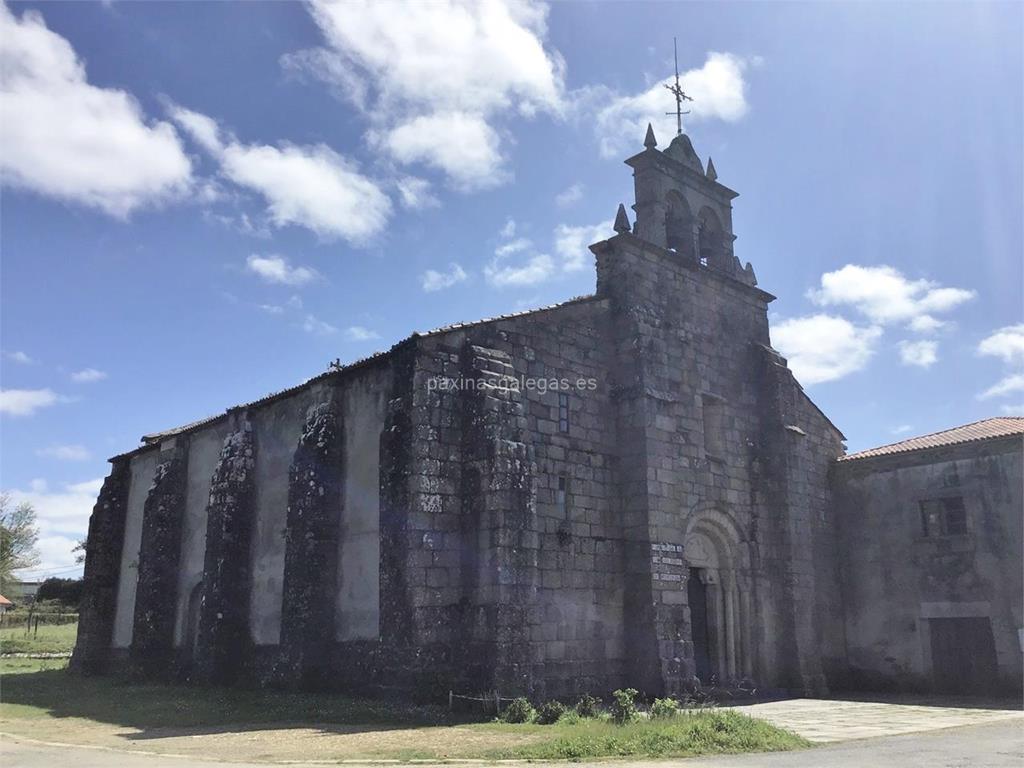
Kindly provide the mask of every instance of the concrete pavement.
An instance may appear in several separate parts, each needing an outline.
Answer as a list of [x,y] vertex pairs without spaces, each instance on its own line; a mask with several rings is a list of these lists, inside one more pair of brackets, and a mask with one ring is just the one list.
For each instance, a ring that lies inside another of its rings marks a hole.
[[1024,711],[1000,708],[963,707],[871,701],[807,699],[790,699],[781,701],[738,707],[737,711],[766,720],[779,727],[792,731],[815,743],[829,743],[867,738],[898,735],[940,729],[1015,720],[1019,725],[1024,723]]

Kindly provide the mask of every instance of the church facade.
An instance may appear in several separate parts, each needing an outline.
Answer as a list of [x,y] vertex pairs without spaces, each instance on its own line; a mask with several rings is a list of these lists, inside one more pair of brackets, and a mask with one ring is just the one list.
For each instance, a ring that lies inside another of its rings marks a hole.
[[652,694],[679,693],[697,684],[741,682],[817,695],[844,678],[847,665],[830,472],[843,450],[843,435],[811,402],[770,342],[767,309],[772,299],[735,255],[731,203],[737,194],[719,182],[712,162],[703,165],[683,133],[661,152],[650,129],[642,152],[627,160],[635,179],[634,224],[621,207],[610,239],[592,245],[598,279],[595,294],[536,311],[417,333],[383,353],[196,424],[144,437],[142,447],[114,458],[90,522],[85,598],[73,665],[87,671],[127,668],[158,677],[172,670],[210,684],[244,682],[374,691],[486,691],[558,698],[631,686]]

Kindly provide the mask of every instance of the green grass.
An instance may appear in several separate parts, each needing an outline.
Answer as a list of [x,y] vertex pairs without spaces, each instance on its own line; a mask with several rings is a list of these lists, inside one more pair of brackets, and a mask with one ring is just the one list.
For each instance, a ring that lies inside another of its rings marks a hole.
[[487,757],[495,759],[573,760],[604,757],[684,757],[700,755],[726,753],[781,751],[807,747],[811,744],[801,737],[730,709],[704,709],[684,712],[670,719],[642,720],[621,727],[607,720],[584,720],[575,724],[557,724],[549,726],[502,726],[511,729],[537,729],[551,737],[538,743],[490,752]]
[[445,707],[418,706],[331,694],[302,693],[131,682],[117,677],[86,677],[68,672],[65,660],[0,659],[3,693],[0,716],[16,718],[50,717],[78,717],[139,728],[204,726],[242,723],[303,722],[319,723],[427,725],[445,723],[451,719]]
[[39,624],[37,633],[34,629],[27,632],[24,626],[8,627],[0,627],[0,653],[49,653],[72,652],[75,643],[77,634],[77,623],[72,624],[52,625]]
[[[421,706],[338,695],[138,683],[115,677],[85,677],[67,672],[65,659],[6,659],[0,659],[2,694],[0,720],[23,722],[19,729],[39,729],[35,723],[45,719],[59,724],[62,718],[78,718],[150,731],[183,728],[243,727],[287,723],[323,728],[331,724],[361,726],[360,730],[385,732],[393,728],[416,728],[470,723],[438,706]],[[681,757],[705,754],[788,750],[810,746],[805,739],[729,709],[690,710],[670,719],[645,720],[618,727],[607,719],[587,719],[550,725],[479,722],[467,725],[471,731],[507,736],[477,748],[459,747],[466,735],[466,730],[425,731],[423,748],[380,746],[381,753],[372,756],[396,759],[443,759],[453,753],[460,757],[487,759],[574,760],[607,757]],[[83,721],[75,720],[71,730],[62,740],[78,741]]]

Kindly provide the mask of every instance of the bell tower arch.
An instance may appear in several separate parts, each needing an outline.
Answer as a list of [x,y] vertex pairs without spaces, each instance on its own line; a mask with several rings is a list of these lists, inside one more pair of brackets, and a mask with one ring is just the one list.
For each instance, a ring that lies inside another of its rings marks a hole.
[[687,134],[676,135],[664,152],[659,151],[652,127],[648,126],[644,151],[624,161],[634,169],[635,204],[636,222],[634,232],[640,239],[676,253],[685,261],[708,267],[752,285],[756,284],[752,268],[748,265],[744,268],[733,254],[732,201],[739,194],[718,182],[717,172],[710,158],[704,167]]

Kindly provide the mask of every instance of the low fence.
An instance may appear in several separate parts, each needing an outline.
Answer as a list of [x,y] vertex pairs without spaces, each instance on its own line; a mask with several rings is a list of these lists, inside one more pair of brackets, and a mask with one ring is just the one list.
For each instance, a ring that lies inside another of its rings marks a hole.
[[17,611],[9,611],[0,615],[0,629],[24,628],[27,634],[38,632],[39,626],[54,626],[74,624],[79,621],[79,613],[60,613]]

